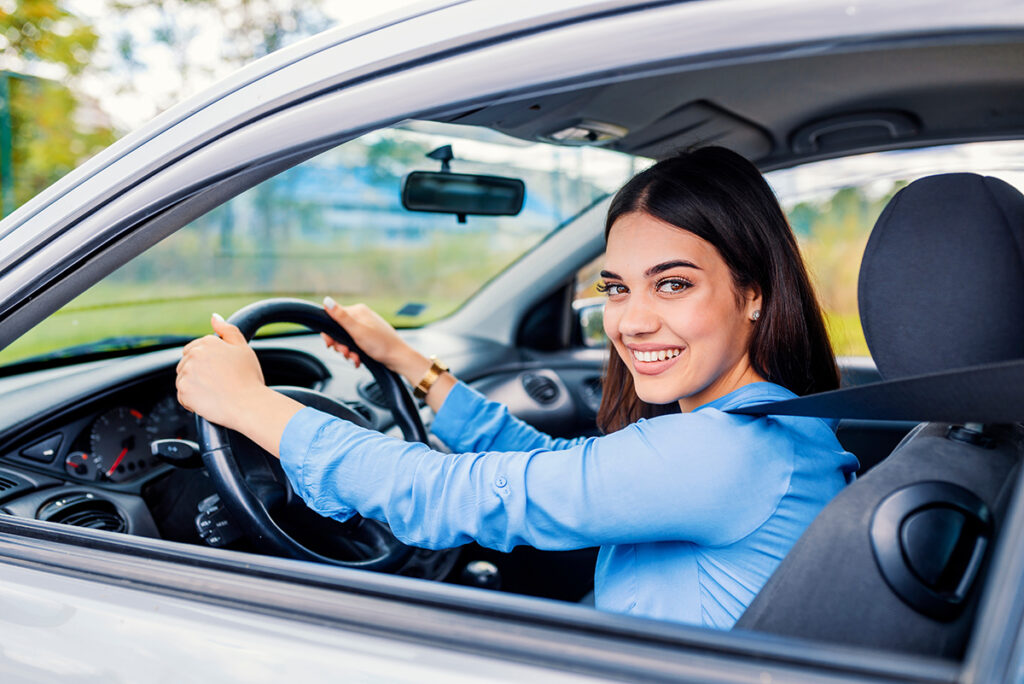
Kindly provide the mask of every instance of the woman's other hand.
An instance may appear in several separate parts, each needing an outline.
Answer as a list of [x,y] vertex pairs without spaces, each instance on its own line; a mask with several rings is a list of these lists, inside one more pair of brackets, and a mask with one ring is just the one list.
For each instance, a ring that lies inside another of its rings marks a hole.
[[[378,314],[364,304],[356,304],[349,306],[340,306],[330,297],[324,297],[324,307],[328,314],[347,331],[361,351],[393,371],[409,378],[415,376],[418,380],[430,365],[430,361],[401,339],[393,327]],[[358,367],[361,362],[358,353],[327,335],[321,334],[326,345],[341,353]]]
[[[349,333],[355,343],[362,351],[394,372],[404,377],[411,386],[416,387],[432,365],[432,361],[406,343],[389,323],[364,304],[340,306],[331,297],[325,297],[324,306],[328,314]],[[450,373],[444,372],[431,386],[426,396],[427,403],[435,412],[439,410],[456,380]],[[359,355],[348,347],[322,333],[326,345],[343,354],[358,367],[360,363]]]

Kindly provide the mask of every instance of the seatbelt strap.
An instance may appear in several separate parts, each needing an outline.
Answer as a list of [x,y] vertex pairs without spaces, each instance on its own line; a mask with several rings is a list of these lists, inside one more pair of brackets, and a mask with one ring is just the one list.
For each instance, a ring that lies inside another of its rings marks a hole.
[[726,412],[747,415],[784,415],[855,419],[945,422],[1013,423],[1024,420],[1024,359],[901,378],[826,392],[793,399],[731,409]]

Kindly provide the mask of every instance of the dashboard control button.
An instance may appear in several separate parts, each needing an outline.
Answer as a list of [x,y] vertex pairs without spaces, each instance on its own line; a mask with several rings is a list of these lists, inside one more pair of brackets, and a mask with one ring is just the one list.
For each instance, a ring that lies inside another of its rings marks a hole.
[[199,512],[195,519],[195,526],[200,536],[209,546],[222,547],[235,541],[240,538],[241,534],[233,523],[226,510],[222,504],[218,495],[211,495],[201,501],[198,505]]
[[25,448],[21,450],[20,455],[28,459],[43,463],[52,463],[58,453],[62,440],[62,435],[55,434]]

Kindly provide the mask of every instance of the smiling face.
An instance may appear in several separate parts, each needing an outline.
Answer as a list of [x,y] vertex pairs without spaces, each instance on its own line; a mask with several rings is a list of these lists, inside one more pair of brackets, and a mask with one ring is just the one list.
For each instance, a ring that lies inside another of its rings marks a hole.
[[608,298],[604,314],[604,329],[632,376],[638,397],[647,403],[662,404],[678,401],[684,413],[747,384],[763,380],[751,366],[748,354],[749,342],[755,322],[751,318],[761,307],[760,295],[752,290],[738,292],[729,268],[715,247],[706,240],[645,213],[631,212],[616,218],[608,237],[603,276]]

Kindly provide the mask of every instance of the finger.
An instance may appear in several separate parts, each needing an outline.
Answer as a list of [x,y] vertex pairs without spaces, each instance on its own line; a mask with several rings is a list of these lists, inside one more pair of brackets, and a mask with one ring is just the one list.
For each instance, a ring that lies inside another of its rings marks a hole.
[[215,313],[211,317],[211,323],[215,333],[222,339],[230,344],[238,345],[239,344],[243,345],[247,344],[245,337],[237,327],[226,322],[220,315]]
[[183,392],[180,388],[177,393],[177,399],[179,404],[184,408],[189,411],[194,413],[191,408],[187,405],[186,401],[187,401],[183,395]]
[[345,307],[339,306],[335,300],[329,296],[326,296],[323,301],[324,307],[329,316],[344,327],[345,327],[346,323],[351,320],[351,316]]

